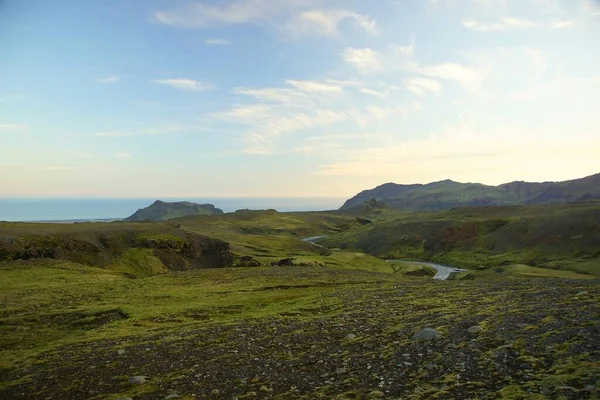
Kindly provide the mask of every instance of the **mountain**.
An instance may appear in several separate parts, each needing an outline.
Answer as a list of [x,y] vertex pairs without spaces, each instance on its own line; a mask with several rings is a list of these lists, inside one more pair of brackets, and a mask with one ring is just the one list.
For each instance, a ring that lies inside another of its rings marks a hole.
[[530,205],[575,202],[579,202],[600,199],[600,173],[584,178],[561,182],[554,182],[532,183],[517,181],[496,186],[490,186],[477,183],[463,183],[447,180],[425,184],[416,184],[406,185],[391,183],[387,183],[372,189],[363,191],[346,201],[340,210],[349,210],[363,205],[374,198],[380,204],[393,208],[417,211],[432,211],[449,209],[460,206]]
[[129,217],[123,220],[127,222],[140,221],[163,221],[186,216],[205,215],[214,215],[223,214],[223,210],[216,208],[211,204],[199,204],[191,202],[165,202],[158,200],[151,205],[143,209],[140,209]]

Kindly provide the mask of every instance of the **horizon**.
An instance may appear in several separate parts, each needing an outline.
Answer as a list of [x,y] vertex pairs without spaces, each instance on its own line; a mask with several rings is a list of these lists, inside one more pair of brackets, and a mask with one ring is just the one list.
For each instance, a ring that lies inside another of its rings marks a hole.
[[514,182],[557,182],[595,175],[600,171],[600,116],[594,106],[600,102],[600,54],[596,38],[600,36],[600,0],[463,0],[348,1],[336,0],[263,0],[177,1],[93,0],[82,3],[63,2],[35,4],[14,0],[0,2],[0,38],[5,48],[0,57],[5,72],[0,76],[0,199],[344,198],[388,182],[402,184],[433,183],[445,180],[494,186]]

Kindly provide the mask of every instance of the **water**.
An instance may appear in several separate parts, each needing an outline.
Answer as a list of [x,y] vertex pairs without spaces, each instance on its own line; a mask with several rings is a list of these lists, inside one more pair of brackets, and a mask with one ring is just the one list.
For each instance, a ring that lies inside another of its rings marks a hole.
[[[0,198],[0,221],[63,221],[86,220],[121,219],[127,217],[139,209],[146,207],[153,203],[156,199],[144,198],[133,199],[103,198],[40,199],[24,198],[18,199]],[[160,198],[165,201],[190,201],[198,203],[210,203],[226,212],[232,212],[239,209],[275,209],[282,212],[291,211],[314,211],[333,210],[339,208],[346,198],[333,197],[273,198],[237,198]]]

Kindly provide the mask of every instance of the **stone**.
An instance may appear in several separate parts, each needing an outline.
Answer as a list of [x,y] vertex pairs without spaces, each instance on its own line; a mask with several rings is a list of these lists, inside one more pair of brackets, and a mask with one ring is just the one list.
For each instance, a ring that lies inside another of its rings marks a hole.
[[412,337],[413,340],[422,341],[428,341],[441,338],[441,334],[436,330],[431,328],[425,328],[419,332],[415,333]]
[[354,340],[356,339],[356,335],[351,333],[349,334],[347,334],[344,338],[344,340],[348,340],[349,341]]
[[172,393],[168,395],[165,398],[165,400],[169,400],[179,398],[180,396],[176,393]]
[[213,389],[211,393],[211,395],[215,397],[220,395],[221,391],[220,393],[220,390],[216,389]]
[[574,296],[580,297],[578,296],[584,296],[589,295],[589,292],[587,291],[581,291],[579,292]]
[[130,397],[122,396],[123,397],[119,397],[115,400],[134,400]]
[[480,326],[479,326],[475,325],[477,326],[472,326],[467,329],[467,332],[472,335],[477,335],[483,331],[483,328]]
[[577,392],[580,391],[576,388],[571,386],[560,386],[557,388],[559,391],[570,392]]
[[133,376],[129,378],[129,383],[135,385],[140,385],[145,383],[146,381],[146,376]]
[[594,392],[596,390],[596,386],[592,385],[588,385],[581,389],[582,392]]
[[118,349],[117,352],[118,355],[122,355],[125,354],[126,350],[122,349]]
[[384,398],[385,397],[385,393],[379,390],[375,390],[370,393],[369,398],[374,399],[380,398]]
[[432,370],[436,368],[436,365],[432,363],[429,363],[425,365],[425,368],[429,370]]

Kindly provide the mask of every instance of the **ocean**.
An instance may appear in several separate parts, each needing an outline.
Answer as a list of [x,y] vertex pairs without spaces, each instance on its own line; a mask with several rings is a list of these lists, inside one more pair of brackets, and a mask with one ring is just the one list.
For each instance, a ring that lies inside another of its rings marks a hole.
[[[77,221],[123,219],[129,216],[139,209],[146,207],[153,203],[156,199],[142,198],[71,198],[67,199],[45,198],[0,198],[0,221]],[[210,203],[226,212],[231,212],[241,209],[275,209],[281,212],[292,211],[314,211],[333,210],[339,208],[346,198],[336,197],[271,198],[246,198],[236,197],[234,198],[160,198],[165,201],[189,201],[199,203]]]

